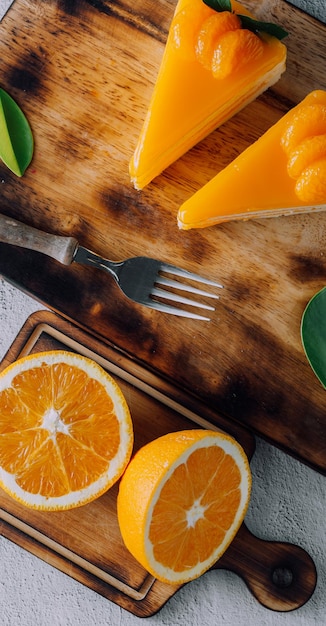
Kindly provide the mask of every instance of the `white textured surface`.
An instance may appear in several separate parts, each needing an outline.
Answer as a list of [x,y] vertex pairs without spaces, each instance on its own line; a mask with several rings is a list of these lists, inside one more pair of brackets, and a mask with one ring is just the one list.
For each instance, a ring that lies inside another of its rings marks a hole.
[[326,23],[326,0],[287,0],[292,4],[297,7],[309,13],[314,17]]
[[0,22],[8,10],[11,5],[12,5],[14,0],[0,0]]
[[[318,580],[315,592],[306,605],[291,613],[276,613],[262,607],[249,592],[243,581],[234,574],[226,571],[212,571],[181,589],[155,616],[143,619],[134,616],[33,556],[4,538],[0,536],[0,626],[102,626],[113,625],[136,626],[142,623],[151,626],[216,626],[325,626],[326,620],[326,478],[258,439],[257,448],[251,465],[253,474],[253,493],[246,521],[249,528],[255,535],[268,540],[289,541],[304,548],[314,560],[318,573]],[[1,322],[0,355],[1,360],[27,318],[33,311],[42,308],[39,304],[0,279],[0,318]]]

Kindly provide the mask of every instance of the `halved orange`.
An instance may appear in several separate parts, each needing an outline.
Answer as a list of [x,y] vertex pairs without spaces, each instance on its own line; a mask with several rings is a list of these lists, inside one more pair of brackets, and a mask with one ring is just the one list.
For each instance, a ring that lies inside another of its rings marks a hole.
[[242,447],[231,437],[221,432],[198,429],[167,434],[143,446],[131,460],[120,482],[117,506],[119,526],[126,547],[144,568],[159,580],[173,584],[182,584],[199,576],[212,566],[229,546],[244,518],[249,502],[251,486],[251,474],[248,459]]
[[119,479],[130,459],[133,445],[133,430],[130,412],[123,394],[115,380],[94,361],[81,355],[62,350],[34,354],[21,358],[6,368],[0,375],[0,487],[21,503],[34,509],[47,510],[62,510],[86,504],[101,495]]

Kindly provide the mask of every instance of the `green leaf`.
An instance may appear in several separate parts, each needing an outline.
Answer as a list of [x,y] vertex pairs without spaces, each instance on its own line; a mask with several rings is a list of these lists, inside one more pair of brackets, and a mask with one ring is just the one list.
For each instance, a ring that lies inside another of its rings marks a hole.
[[230,12],[232,11],[231,0],[203,0],[204,3],[208,6],[214,10],[218,12],[228,11]]
[[[284,29],[276,24],[269,22],[265,22],[256,20],[248,16],[240,14],[236,14],[240,19],[242,27],[255,33],[260,32],[265,32],[275,37],[280,40],[287,36],[289,34]],[[218,12],[227,11],[232,12],[231,0],[203,0],[204,3],[212,9]]]
[[0,88],[0,158],[10,170],[18,176],[21,177],[30,163],[33,155],[34,145],[32,132],[29,123],[20,108],[7,92]]
[[326,286],[322,290],[315,294],[308,304],[303,314],[301,324],[301,339],[306,356],[313,370],[325,389],[326,389]]
[[238,14],[242,24],[242,27],[253,32],[265,32],[275,37],[280,40],[286,37],[289,34],[284,29],[276,24],[269,22],[265,22],[256,20],[247,16]]

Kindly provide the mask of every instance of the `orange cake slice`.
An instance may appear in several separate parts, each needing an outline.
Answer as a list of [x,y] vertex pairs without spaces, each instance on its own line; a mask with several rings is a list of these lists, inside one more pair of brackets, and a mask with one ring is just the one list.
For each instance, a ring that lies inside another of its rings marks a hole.
[[[278,80],[285,68],[286,58],[286,48],[276,36],[261,31],[257,33],[242,27],[240,16],[251,17],[250,13],[236,1],[232,0],[232,11],[217,11],[212,9],[201,0],[179,0],[172,21],[161,65],[144,124],[129,168],[131,180],[137,189],[141,189],[183,154]],[[282,38],[286,32],[279,28]]]
[[326,210],[326,91],[316,90],[306,96],[304,100],[292,109],[264,134],[181,206],[178,213],[178,224],[181,229],[201,228],[222,222],[242,219],[270,217],[315,211]]

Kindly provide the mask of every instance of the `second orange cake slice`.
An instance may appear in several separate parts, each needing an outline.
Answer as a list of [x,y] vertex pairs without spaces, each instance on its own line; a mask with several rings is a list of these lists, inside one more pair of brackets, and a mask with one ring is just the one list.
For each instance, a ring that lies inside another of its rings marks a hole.
[[316,90],[306,96],[304,100],[291,110],[225,168],[191,197],[180,207],[178,215],[178,224],[181,229],[202,228],[225,221],[254,218],[272,217],[326,209],[326,91]]

